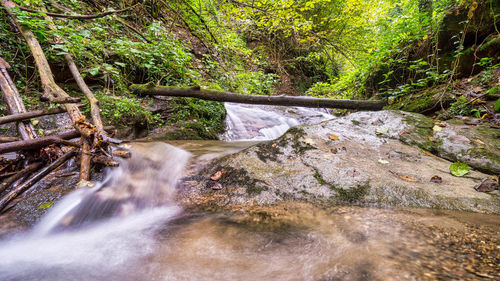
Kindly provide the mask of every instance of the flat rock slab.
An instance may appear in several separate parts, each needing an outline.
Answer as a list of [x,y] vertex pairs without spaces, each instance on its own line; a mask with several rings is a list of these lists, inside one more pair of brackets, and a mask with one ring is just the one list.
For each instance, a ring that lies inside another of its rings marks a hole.
[[[474,170],[464,177],[454,177],[449,172],[449,166],[453,163],[428,153],[417,145],[427,142],[426,136],[415,134],[417,130],[432,130],[432,124],[421,115],[394,111],[381,111],[379,112],[362,112],[324,122],[316,125],[295,127],[276,140],[258,144],[240,152],[215,160],[203,169],[185,178],[182,196],[185,200],[221,206],[229,204],[269,204],[289,200],[307,200],[337,203],[345,202],[381,206],[389,206],[393,205],[463,210],[490,213],[500,213],[500,194],[498,190],[487,193],[474,191],[474,186],[489,175]],[[210,178],[220,170],[223,175],[215,180]],[[440,178],[439,183],[430,182],[432,177]],[[427,123],[427,128],[422,129],[421,122]],[[407,121],[419,119],[417,123]],[[214,186],[223,188],[215,191]]]

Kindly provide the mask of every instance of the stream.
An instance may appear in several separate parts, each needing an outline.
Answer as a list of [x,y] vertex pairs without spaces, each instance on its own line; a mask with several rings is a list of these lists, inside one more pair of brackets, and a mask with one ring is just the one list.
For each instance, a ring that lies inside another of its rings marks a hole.
[[500,228],[499,216],[429,209],[389,209],[342,205],[332,206],[302,202],[284,202],[269,206],[248,206],[231,210],[209,211],[193,206],[183,206],[177,199],[177,188],[187,168],[205,164],[215,158],[242,150],[259,141],[277,138],[290,127],[300,124],[308,124],[332,118],[327,112],[302,108],[282,109],[266,107],[228,104],[228,129],[222,141],[135,142],[129,145],[134,157],[121,161],[119,167],[109,171],[104,180],[92,187],[76,190],[55,204],[32,229],[24,233],[13,233],[0,239],[0,280],[314,280],[470,280],[500,277],[498,232]]

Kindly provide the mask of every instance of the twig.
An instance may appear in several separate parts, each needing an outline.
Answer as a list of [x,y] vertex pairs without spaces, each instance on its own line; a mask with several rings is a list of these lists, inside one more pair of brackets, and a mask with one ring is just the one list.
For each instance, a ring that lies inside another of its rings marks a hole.
[[30,112],[14,114],[2,117],[0,117],[0,124],[6,124],[6,123],[22,121],[28,119],[43,116],[57,114],[65,112],[65,109],[59,107],[57,108],[50,109],[44,110],[39,110]]
[[109,11],[93,15],[70,15],[54,13],[36,10],[31,9],[17,5],[15,6],[21,10],[32,13],[36,13],[45,14],[49,16],[58,18],[79,19],[94,19],[104,17],[108,15],[125,12],[134,8],[140,4],[137,4],[130,7],[124,9],[113,11]]
[[32,173],[37,170],[42,166],[42,162],[34,162],[36,163],[32,163],[22,170],[17,172],[16,174],[8,178],[1,183],[0,184],[0,193],[7,189],[8,187],[16,181]]

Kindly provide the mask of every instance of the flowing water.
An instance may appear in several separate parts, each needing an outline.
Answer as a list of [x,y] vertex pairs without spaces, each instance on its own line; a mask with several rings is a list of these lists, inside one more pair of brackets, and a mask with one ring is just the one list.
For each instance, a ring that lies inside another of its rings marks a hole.
[[290,127],[298,125],[318,123],[322,121],[335,118],[324,109],[318,109],[298,107],[259,106],[242,104],[225,103],[227,114],[226,122],[228,130],[223,136],[224,140],[232,141],[239,140],[268,140],[277,138],[287,131]]
[[[186,166],[204,163],[212,158],[243,149],[256,142],[173,142],[174,146],[162,142],[132,144],[133,157],[109,173],[105,180],[95,186],[78,190],[62,199],[28,232],[15,234],[0,241],[0,280],[307,280],[411,280],[495,278],[500,260],[497,236],[500,229],[498,216],[429,210],[393,209],[381,209],[351,206],[320,206],[308,203],[284,203],[272,206],[250,206],[229,211],[209,212],[180,205],[176,200],[176,187]],[[246,133],[228,132],[228,138],[252,140],[277,137],[284,127],[306,122],[304,118],[283,117],[280,121],[270,122],[278,112],[229,104],[228,111],[233,126],[255,122],[259,124],[246,129]],[[310,111],[312,118],[324,119],[328,117],[325,113]],[[479,263],[467,259],[471,254]],[[243,114],[250,117],[243,120]]]

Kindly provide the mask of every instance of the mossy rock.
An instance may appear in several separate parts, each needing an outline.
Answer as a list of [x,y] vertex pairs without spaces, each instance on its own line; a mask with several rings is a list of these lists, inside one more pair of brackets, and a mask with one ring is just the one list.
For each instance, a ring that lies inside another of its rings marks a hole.
[[172,130],[168,131],[164,134],[163,139],[168,140],[219,140],[217,133],[212,130],[207,129],[206,127],[199,123],[185,123],[179,128]]
[[399,102],[386,106],[385,109],[394,109],[418,113],[430,113],[434,112],[438,110],[442,107],[446,107],[457,100],[454,96],[447,93],[444,93],[438,89],[417,95],[409,95],[405,97]]

